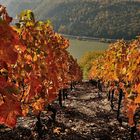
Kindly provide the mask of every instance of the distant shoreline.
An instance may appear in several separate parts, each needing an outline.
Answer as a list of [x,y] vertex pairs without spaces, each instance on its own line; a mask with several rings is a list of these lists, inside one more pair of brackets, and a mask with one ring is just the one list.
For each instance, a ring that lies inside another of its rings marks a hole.
[[[101,42],[107,43],[111,43],[116,41],[120,39],[112,39],[100,38],[92,37],[84,36],[80,36],[72,35],[64,34],[58,33],[65,37],[72,39],[85,40],[89,40]],[[126,41],[128,41],[127,39]]]

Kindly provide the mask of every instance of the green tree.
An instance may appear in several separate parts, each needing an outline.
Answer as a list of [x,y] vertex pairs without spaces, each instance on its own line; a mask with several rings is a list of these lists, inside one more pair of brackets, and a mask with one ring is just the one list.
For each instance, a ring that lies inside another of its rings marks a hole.
[[79,62],[79,64],[83,72],[83,77],[84,79],[88,79],[88,75],[90,68],[91,70],[92,64],[92,63],[95,59],[103,54],[103,51],[95,51],[91,52],[86,52],[83,56],[83,58],[82,56]]

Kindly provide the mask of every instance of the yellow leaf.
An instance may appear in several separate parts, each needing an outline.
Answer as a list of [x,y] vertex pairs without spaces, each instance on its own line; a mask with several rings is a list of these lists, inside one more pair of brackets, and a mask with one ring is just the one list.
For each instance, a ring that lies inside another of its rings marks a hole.
[[34,62],[37,61],[37,55],[35,53],[33,59]]
[[125,66],[122,70],[122,74],[126,74],[126,68]]

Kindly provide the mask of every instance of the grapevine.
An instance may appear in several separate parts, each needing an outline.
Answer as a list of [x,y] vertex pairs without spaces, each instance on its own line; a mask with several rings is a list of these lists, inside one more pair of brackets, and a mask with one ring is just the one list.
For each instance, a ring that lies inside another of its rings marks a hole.
[[45,106],[48,105],[58,98],[59,91],[64,88],[68,88],[71,83],[77,81],[81,81],[82,74],[80,69],[76,61],[66,50],[69,45],[69,41],[57,33],[53,31],[53,28],[49,22],[36,21],[33,12],[30,10],[26,10],[22,12],[19,16],[19,22],[15,26],[11,26],[10,23],[13,19],[9,17],[5,7],[0,6],[0,14],[1,18],[0,25],[0,35],[2,36],[0,39],[0,96],[0,124],[4,124],[9,127],[15,127],[16,123],[17,117],[22,116],[26,116],[30,113],[36,115],[39,121],[40,112],[44,110]]
[[92,79],[100,79],[109,86],[109,101],[111,97],[111,104],[112,110],[114,106],[113,104],[113,100],[114,96],[118,96],[118,105],[117,114],[117,118],[121,123],[120,116],[120,109],[122,101],[122,98],[124,98],[123,105],[123,113],[125,113],[128,118],[128,123],[131,128],[136,127],[136,122],[135,124],[134,118],[136,113],[140,108],[140,57],[140,39],[138,36],[138,38],[129,42],[127,42],[123,40],[119,40],[116,42],[111,44],[109,48],[104,54],[104,55],[97,59],[93,62],[93,65],[90,71],[89,78]]

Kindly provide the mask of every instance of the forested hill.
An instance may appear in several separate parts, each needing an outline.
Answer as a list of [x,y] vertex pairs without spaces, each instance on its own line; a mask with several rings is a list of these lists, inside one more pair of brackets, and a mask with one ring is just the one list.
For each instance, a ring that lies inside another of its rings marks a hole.
[[75,35],[82,36],[87,36],[103,38],[112,38],[114,39],[119,38],[123,38],[128,39],[133,38],[140,33],[140,0],[29,0],[21,0],[23,1],[15,0],[0,0],[0,3],[3,3],[8,6],[8,11],[12,14],[10,15],[15,16],[20,11],[24,9],[32,9],[36,14],[38,18],[43,20],[48,18],[51,19],[54,25],[56,31],[58,31],[62,33]]

